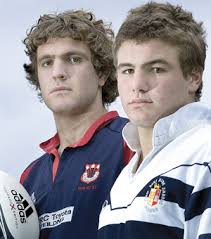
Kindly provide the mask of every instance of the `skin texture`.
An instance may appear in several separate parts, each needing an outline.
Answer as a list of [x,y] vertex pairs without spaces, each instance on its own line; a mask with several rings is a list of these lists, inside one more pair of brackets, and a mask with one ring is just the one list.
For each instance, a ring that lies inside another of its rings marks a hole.
[[140,43],[127,40],[121,45],[117,53],[117,70],[118,88],[123,107],[131,122],[137,126],[141,148],[142,149],[139,161],[135,170],[136,170],[141,162],[152,149],[152,139],[153,127],[158,120],[173,113],[178,109],[186,104],[193,102],[195,98],[195,93],[201,82],[201,73],[197,72],[194,72],[185,78],[181,69],[178,58],[178,49],[174,46],[169,45],[159,40],[152,40]]
[[101,102],[101,87],[104,83],[104,79],[99,79],[93,66],[91,60],[91,54],[89,48],[82,42],[73,40],[69,38],[51,39],[45,44],[38,47],[37,55],[38,63],[38,76],[41,90],[44,101],[49,108],[56,114],[79,114],[85,111],[93,110]]
[[117,68],[118,88],[124,109],[131,121],[139,127],[144,128],[153,128],[154,124],[161,118],[171,114],[184,105],[194,101],[194,95],[199,85],[201,78],[199,74],[195,73],[185,78],[183,75],[178,58],[178,51],[176,47],[167,44],[159,40],[152,40],[141,43],[137,43],[133,41],[125,41],[120,47],[117,54]]
[[70,38],[54,38],[48,40],[46,43],[38,47],[37,54],[37,65],[38,77],[42,96],[46,105],[53,113],[60,140],[59,154],[63,152],[64,148],[78,141],[83,136],[85,132],[96,119],[106,112],[102,102],[102,87],[104,84],[106,79],[104,76],[98,77],[91,60],[91,53],[88,47],[83,42],[74,40]]

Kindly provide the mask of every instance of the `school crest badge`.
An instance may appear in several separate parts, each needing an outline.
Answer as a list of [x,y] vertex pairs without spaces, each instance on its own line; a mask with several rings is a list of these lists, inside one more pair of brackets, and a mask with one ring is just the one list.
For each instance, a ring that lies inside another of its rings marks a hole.
[[148,202],[147,200],[148,205],[153,206],[157,205],[159,201],[161,193],[161,189],[159,188],[161,188],[159,184],[156,184],[152,187],[154,188],[151,188],[148,198]]
[[150,212],[156,212],[160,206],[162,206],[164,199],[165,201],[166,194],[166,190],[165,183],[164,179],[160,178],[153,180],[153,182],[149,185],[149,189],[146,194],[145,199],[146,197],[146,209]]
[[85,166],[85,170],[81,177],[81,181],[87,184],[94,182],[99,176],[100,172],[100,164],[86,164]]

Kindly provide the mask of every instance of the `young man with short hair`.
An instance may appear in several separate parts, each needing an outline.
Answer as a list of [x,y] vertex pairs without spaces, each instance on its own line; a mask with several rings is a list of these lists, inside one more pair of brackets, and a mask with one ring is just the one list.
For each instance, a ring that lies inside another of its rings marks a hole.
[[151,2],[131,10],[128,16],[121,26],[116,38],[114,49],[114,54],[117,71],[118,88],[124,109],[130,120],[123,130],[123,136],[128,145],[135,154],[130,162],[123,170],[112,187],[109,197],[104,203],[99,220],[99,239],[168,239],[172,238],[183,239],[211,239],[211,108],[199,102],[202,85],[202,76],[206,54],[205,32],[201,23],[196,23],[191,14],[180,7],[169,4]]

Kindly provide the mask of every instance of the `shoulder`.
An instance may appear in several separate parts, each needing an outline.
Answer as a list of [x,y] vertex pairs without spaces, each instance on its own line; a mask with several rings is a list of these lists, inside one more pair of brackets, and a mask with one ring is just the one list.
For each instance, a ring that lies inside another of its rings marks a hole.
[[42,156],[30,163],[22,173],[20,177],[20,183],[22,184],[24,183],[26,179],[33,170],[35,167],[39,167],[39,165],[45,163],[46,160],[44,159],[47,159],[49,156],[49,154],[43,154]]
[[107,126],[107,128],[108,128],[113,131],[115,131],[121,133],[123,128],[126,124],[128,121],[128,119],[127,118],[123,118],[123,117],[118,116],[112,120]]

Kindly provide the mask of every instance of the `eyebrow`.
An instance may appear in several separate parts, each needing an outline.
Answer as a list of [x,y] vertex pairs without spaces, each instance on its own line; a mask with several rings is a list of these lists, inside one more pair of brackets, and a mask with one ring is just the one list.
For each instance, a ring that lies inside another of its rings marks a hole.
[[[90,58],[85,53],[80,51],[74,50],[75,51],[70,51],[60,54],[59,57],[63,57],[61,58],[73,55],[77,55],[82,57],[86,59],[87,60]],[[53,54],[45,54],[43,55],[39,57],[38,57],[37,61],[40,62],[45,59],[51,58],[55,58],[55,55]]]
[[170,63],[163,59],[159,58],[157,59],[155,59],[150,61],[143,64],[143,67],[156,64],[160,64],[170,66]]
[[130,63],[120,63],[119,65],[118,63],[117,70],[124,67],[133,67],[134,65]]
[[[155,64],[161,64],[165,65],[170,66],[170,65],[166,60],[158,58],[159,59],[156,59],[146,62],[142,64],[142,68],[143,66],[144,68]],[[117,66],[117,70],[122,68],[125,67],[134,67],[134,64],[125,62],[126,63],[121,63]]]

